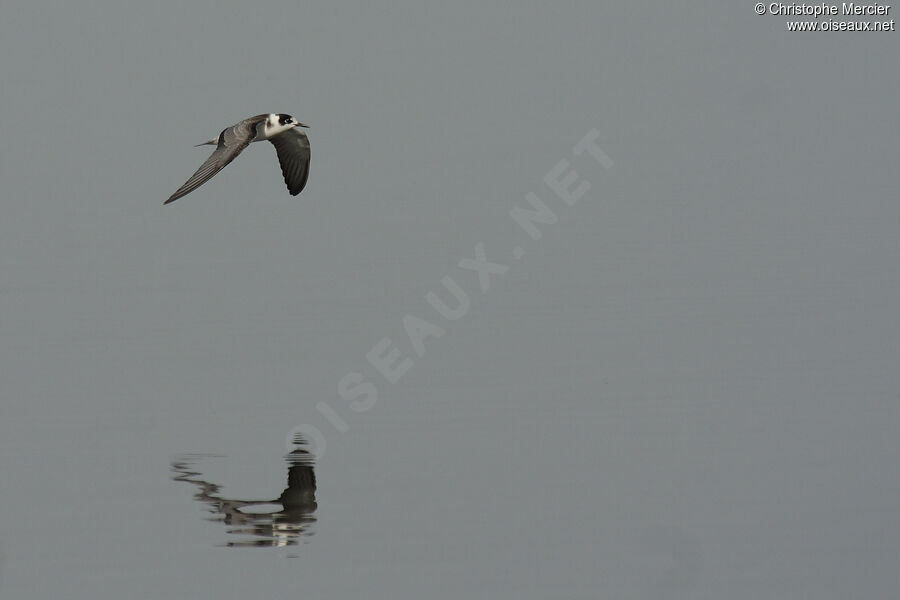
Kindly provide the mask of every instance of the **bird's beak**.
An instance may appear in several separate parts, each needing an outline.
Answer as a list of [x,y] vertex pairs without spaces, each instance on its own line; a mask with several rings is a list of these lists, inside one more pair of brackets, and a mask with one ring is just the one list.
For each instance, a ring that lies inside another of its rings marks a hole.
[[298,122],[296,126],[304,128],[310,128],[308,125],[301,123]]

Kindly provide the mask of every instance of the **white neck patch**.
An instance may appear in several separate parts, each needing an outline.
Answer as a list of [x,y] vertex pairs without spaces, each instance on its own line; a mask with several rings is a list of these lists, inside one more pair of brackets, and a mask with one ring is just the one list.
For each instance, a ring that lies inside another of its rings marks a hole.
[[265,123],[264,131],[264,135],[266,139],[270,138],[294,127],[293,123],[282,125],[278,114],[272,114],[269,115]]

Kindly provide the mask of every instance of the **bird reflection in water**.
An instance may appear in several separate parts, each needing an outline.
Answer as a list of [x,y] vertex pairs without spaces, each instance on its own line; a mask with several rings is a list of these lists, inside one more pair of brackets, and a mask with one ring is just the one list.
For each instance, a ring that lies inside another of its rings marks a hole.
[[[214,516],[210,520],[224,522],[228,527],[228,533],[253,538],[229,541],[226,545],[230,547],[280,547],[296,545],[301,538],[312,535],[311,525],[316,521],[314,514],[317,508],[315,496],[316,486],[313,455],[309,452],[306,440],[299,435],[294,438],[295,449],[284,457],[288,465],[288,486],[277,499],[253,500],[228,499],[218,494],[222,486],[203,479],[203,474],[196,470],[196,464],[203,455],[190,455],[179,458],[172,463],[173,479],[190,483],[200,488],[193,498],[207,505]],[[273,510],[278,504],[281,509]]]

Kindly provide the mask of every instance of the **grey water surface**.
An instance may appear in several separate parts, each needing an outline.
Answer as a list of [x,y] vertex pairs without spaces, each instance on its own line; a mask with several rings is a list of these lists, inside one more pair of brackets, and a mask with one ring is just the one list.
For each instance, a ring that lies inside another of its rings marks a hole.
[[[788,32],[784,16],[757,15],[748,3],[372,3],[12,1],[0,24],[0,598],[189,598],[633,598],[637,599],[896,598],[900,577],[900,210],[898,176],[900,49],[896,32]],[[289,113],[311,126],[312,165],[308,186],[298,198],[287,195],[272,146],[256,143],[207,184],[168,207],[161,204],[201,163],[210,149],[191,147],[245,117],[268,111]]]

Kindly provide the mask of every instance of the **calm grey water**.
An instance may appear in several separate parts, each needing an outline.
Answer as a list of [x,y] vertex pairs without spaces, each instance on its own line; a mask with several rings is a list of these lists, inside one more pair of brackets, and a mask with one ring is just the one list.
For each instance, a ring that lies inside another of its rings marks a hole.
[[[896,598],[900,544],[900,317],[900,208],[897,176],[898,33],[788,33],[784,17],[754,15],[752,5],[645,3],[639,6],[400,3],[393,6],[223,2],[126,4],[98,1],[10,4],[0,24],[0,181],[0,595],[4,598],[819,598]],[[309,125],[313,156],[309,186],[297,199],[287,196],[272,147],[258,143],[202,188],[164,209],[161,202],[199,166],[209,150],[191,148],[241,118],[264,111],[288,112]]]

